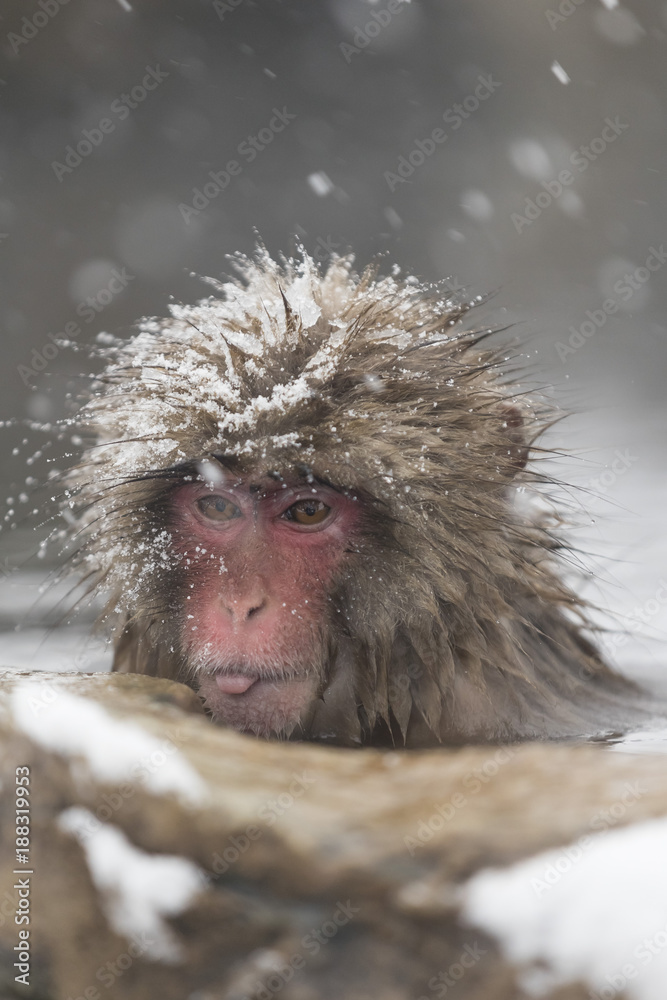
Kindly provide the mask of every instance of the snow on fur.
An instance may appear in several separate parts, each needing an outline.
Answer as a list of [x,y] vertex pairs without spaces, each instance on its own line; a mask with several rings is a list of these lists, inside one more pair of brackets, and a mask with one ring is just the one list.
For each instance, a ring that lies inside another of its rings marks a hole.
[[[281,447],[281,434],[266,433],[273,425],[303,428],[299,448],[312,451],[309,405],[319,411],[322,400],[336,404],[335,377],[354,373],[354,362],[371,355],[378,381],[390,370],[395,378],[401,351],[450,326],[466,309],[443,297],[438,303],[439,315],[434,323],[432,301],[425,301],[422,288],[387,277],[374,282],[369,274],[360,280],[351,270],[351,260],[337,260],[322,279],[309,257],[287,263],[283,269],[263,253],[256,262],[239,257],[240,280],[224,285],[209,279],[222,298],[210,297],[193,306],[171,306],[171,320],[144,320],[136,337],[112,353],[104,380],[108,386],[89,403],[84,415],[101,446],[91,460],[103,474],[122,477],[151,468],[163,468],[208,452],[264,456]],[[354,419],[354,412],[340,412],[341,419]],[[357,419],[367,417],[362,402]],[[403,374],[413,375],[413,366],[407,364]],[[280,357],[285,363],[276,369],[275,358]]]

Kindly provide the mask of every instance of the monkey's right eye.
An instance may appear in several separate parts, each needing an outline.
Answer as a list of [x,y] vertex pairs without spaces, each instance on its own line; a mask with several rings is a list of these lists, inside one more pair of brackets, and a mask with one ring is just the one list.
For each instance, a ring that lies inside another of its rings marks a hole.
[[238,507],[224,497],[217,495],[201,497],[196,503],[198,508],[202,515],[208,519],[220,522],[225,522],[241,516],[241,512]]

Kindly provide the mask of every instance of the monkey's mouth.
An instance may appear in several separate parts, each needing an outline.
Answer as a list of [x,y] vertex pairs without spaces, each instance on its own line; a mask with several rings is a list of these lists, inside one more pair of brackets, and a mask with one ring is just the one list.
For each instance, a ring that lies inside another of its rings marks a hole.
[[260,681],[260,677],[250,677],[240,674],[225,674],[219,673],[215,675],[215,681],[218,688],[223,694],[232,695],[238,695],[243,694]]
[[258,694],[263,688],[279,690],[294,683],[300,683],[310,678],[301,678],[289,675],[277,676],[273,673],[264,675],[260,674],[250,675],[239,673],[232,673],[218,672],[213,675],[213,679],[217,688],[223,695],[234,696],[240,696],[250,692]]
[[201,678],[199,690],[215,721],[228,725],[240,731],[266,737],[291,731],[316,694],[317,680],[312,676],[295,676],[291,673],[259,672],[252,674],[220,670]]

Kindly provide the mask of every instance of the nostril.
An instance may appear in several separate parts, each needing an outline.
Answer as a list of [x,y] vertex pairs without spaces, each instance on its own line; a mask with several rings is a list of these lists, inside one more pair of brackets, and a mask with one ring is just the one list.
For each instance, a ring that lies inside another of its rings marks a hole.
[[267,600],[262,596],[256,594],[247,598],[240,598],[227,601],[223,601],[224,610],[231,620],[236,626],[240,626],[251,619],[257,617],[264,611],[267,606]]

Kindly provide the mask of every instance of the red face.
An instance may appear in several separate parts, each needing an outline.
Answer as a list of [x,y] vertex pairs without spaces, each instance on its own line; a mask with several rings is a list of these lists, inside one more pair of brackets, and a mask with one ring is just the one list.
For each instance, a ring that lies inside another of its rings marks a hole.
[[292,481],[233,481],[227,478],[219,483],[196,482],[179,488],[173,499],[172,529],[175,549],[181,559],[185,592],[181,644],[188,662],[194,666],[200,691],[215,718],[237,729],[264,736],[290,731],[321,691],[326,630],[331,612],[328,596],[359,519],[359,504],[352,495],[345,495],[329,487]]

